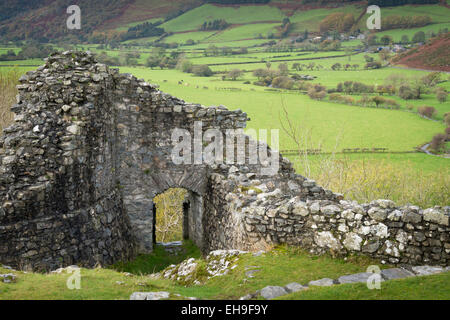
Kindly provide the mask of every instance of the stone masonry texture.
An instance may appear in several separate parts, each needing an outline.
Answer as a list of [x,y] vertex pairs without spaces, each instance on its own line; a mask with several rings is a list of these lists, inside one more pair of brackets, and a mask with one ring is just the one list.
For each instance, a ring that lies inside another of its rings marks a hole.
[[[225,134],[228,129],[245,129],[248,116],[240,110],[231,111],[221,105],[208,107],[186,102],[159,91],[156,86],[96,62],[91,52],[67,52],[52,54],[43,66],[22,76],[18,88],[17,103],[11,107],[15,115],[14,123],[5,129],[0,140],[0,262],[22,269],[33,270],[50,270],[74,264],[90,267],[131,259],[138,253],[151,252],[153,248],[153,197],[172,187],[183,187],[189,192],[188,235],[205,253],[218,249],[261,250],[270,245],[282,243],[301,246],[316,254],[330,252],[337,255],[364,254],[391,264],[414,264],[447,265],[450,251],[449,232],[450,207],[421,208],[414,206],[399,207],[391,200],[376,200],[366,204],[359,204],[318,186],[312,181],[295,173],[289,161],[271,150],[280,159],[278,174],[269,176],[261,174],[262,162],[252,163],[246,152],[244,164],[175,164],[171,158],[173,146],[171,135],[174,128],[187,129],[194,136],[194,123],[202,121],[202,132],[212,128],[218,129]],[[242,134],[245,147],[256,143],[259,151],[263,145]]]

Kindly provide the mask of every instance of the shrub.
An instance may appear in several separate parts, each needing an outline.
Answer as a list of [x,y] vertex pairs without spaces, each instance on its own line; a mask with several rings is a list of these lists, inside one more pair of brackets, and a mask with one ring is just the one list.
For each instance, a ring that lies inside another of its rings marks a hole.
[[288,74],[288,67],[287,63],[282,63],[278,65],[278,68],[281,75],[284,76]]
[[177,65],[177,69],[181,70],[181,71],[186,73],[190,73],[192,72],[193,64],[192,62],[186,59],[183,59],[179,61]]
[[242,70],[238,69],[234,69],[230,71],[227,75],[231,80],[235,80],[241,76],[242,76],[243,73]]
[[331,68],[333,70],[340,70],[342,66],[340,63],[336,63],[332,65]]
[[292,89],[294,82],[293,80],[288,77],[284,76],[280,76],[275,78],[272,80],[272,86],[276,88]]
[[393,99],[385,98],[384,104],[387,106],[391,107],[393,109],[399,109],[400,105]]
[[442,152],[445,147],[446,135],[444,134],[438,133],[440,134],[436,134],[432,139],[431,144],[430,142],[430,147],[433,151],[438,152]]
[[312,99],[321,100],[325,98],[327,94],[323,86],[319,85],[312,85],[308,90],[308,96]]
[[329,100],[332,101],[339,101],[339,100],[341,96],[340,94],[336,93],[331,93],[329,96]]
[[374,60],[374,58],[368,55],[364,55],[364,58],[367,63],[369,62],[373,62]]
[[353,15],[349,13],[348,14],[344,13],[334,13],[329,15],[321,21],[320,26],[320,32],[323,33],[330,31],[336,30],[339,32],[345,32],[349,31],[354,24],[355,20]]
[[374,86],[372,85],[367,85],[363,83],[359,82],[353,82],[352,91],[354,93],[373,93],[374,91]]
[[422,116],[424,116],[430,118],[436,113],[436,109],[434,107],[430,106],[420,106],[418,109],[418,113]]
[[401,85],[398,90],[398,96],[403,99],[406,100],[414,99],[415,95],[413,91],[410,86],[406,85]]
[[212,75],[213,75],[213,73],[211,69],[210,69],[208,65],[194,65],[192,68],[192,73],[193,73],[197,76],[208,77]]
[[372,61],[374,62],[370,62],[366,63],[365,68],[368,69],[377,69],[381,68],[382,65],[381,64],[379,61]]
[[253,71],[253,75],[259,79],[262,78],[266,77],[269,73],[270,72],[266,69],[260,68],[261,69],[257,69]]
[[434,86],[441,81],[441,76],[442,76],[441,72],[434,72],[427,74],[428,75],[422,77],[422,82],[428,87],[432,87]]
[[380,96],[376,96],[372,98],[372,100],[378,108],[379,105],[381,105],[385,103],[385,98],[384,98]]
[[395,93],[395,87],[393,85],[387,84],[389,85],[378,85],[376,89],[377,92],[381,95],[385,94],[392,95]]
[[366,94],[364,94],[361,98],[361,99],[356,102],[358,104],[362,106],[370,106],[373,102],[372,98],[370,97]]
[[437,100],[441,103],[443,103],[447,101],[447,99],[448,93],[444,90],[437,90],[436,95]]
[[313,87],[315,91],[326,91],[326,87],[320,84],[312,84],[312,88]]
[[302,80],[301,80],[297,82],[297,86],[299,90],[308,90],[311,86],[311,84],[306,81]]
[[342,96],[341,99],[342,102],[346,104],[353,105],[355,103],[355,99],[353,97],[347,96]]
[[425,42],[425,33],[422,31],[418,31],[420,32],[415,33],[412,39],[412,41],[416,43],[421,42]]
[[444,115],[444,121],[449,128],[450,126],[450,112],[446,113]]
[[392,43],[393,41],[392,37],[388,35],[385,35],[381,37],[380,40],[381,43],[386,46]]

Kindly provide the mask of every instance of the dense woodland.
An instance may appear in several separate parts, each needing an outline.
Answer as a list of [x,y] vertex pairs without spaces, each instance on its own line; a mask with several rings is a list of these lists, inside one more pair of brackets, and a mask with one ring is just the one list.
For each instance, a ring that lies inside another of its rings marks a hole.
[[160,22],[153,23],[147,22],[128,28],[127,32],[121,35],[121,40],[123,41],[131,39],[135,39],[139,38],[146,37],[160,36],[165,32],[163,28],[157,27],[162,23]]
[[205,22],[207,21],[204,22],[200,28],[201,31],[220,30],[223,30],[227,28],[230,24],[228,23],[223,19],[216,19],[216,20]]

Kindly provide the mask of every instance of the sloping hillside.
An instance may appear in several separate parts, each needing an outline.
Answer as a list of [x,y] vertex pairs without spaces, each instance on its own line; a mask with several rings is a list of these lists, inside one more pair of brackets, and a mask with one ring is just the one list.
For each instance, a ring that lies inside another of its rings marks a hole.
[[160,20],[167,20],[175,17],[194,8],[203,4],[204,0],[173,0],[169,1],[153,0],[132,0],[129,5],[125,6],[123,12],[119,15],[115,16],[101,24],[96,31],[108,31],[106,30],[119,31],[125,30],[130,26],[147,21]]
[[[131,27],[148,22],[162,21],[161,27],[165,32],[182,33],[198,31],[204,22],[220,19],[224,20],[231,25],[221,33],[248,24],[259,24],[260,28],[251,25],[251,38],[261,38],[277,32],[272,30],[275,23],[280,24],[288,18],[288,27],[284,33],[293,36],[307,32],[318,33],[320,24],[329,15],[335,13],[351,14],[355,20],[355,27],[365,32],[365,22],[364,18],[367,1],[345,0],[324,0],[320,1],[306,0],[175,0],[168,1],[154,0],[100,0],[96,1],[84,0],[3,0],[0,4],[0,40],[25,40],[32,39],[43,42],[64,38],[69,41],[76,39],[93,43],[102,42],[105,35],[110,39],[117,39],[117,35],[125,32]],[[409,16],[426,15],[431,20],[430,24],[422,28],[424,32],[437,32],[442,29],[450,28],[449,9],[443,4],[435,5],[407,5],[383,8],[383,16]],[[79,5],[81,9],[82,25],[81,30],[67,30],[66,23],[68,16],[66,12],[67,7],[73,4]],[[397,29],[383,31],[378,35],[392,34],[396,41],[405,33],[411,37],[416,30]],[[249,34],[237,37],[241,39],[249,39]],[[241,30],[233,30],[233,34],[238,34]],[[232,36],[224,35],[227,40]]]
[[[120,28],[125,30],[134,22],[142,22],[154,18],[164,19],[176,16],[203,3],[203,0],[176,0],[170,1],[148,0],[99,0],[95,1],[87,0],[54,0],[36,1],[10,0],[0,5],[0,37],[9,40],[18,40],[31,39],[42,41],[59,38],[66,36],[74,36],[82,40],[95,31],[114,30]],[[70,16],[66,13],[67,7],[74,4],[78,5],[81,9],[82,21],[82,29],[68,31],[66,27],[66,19]]]
[[450,71],[450,32],[449,32],[428,42],[427,44],[412,49],[398,56],[398,57],[394,62],[399,65],[405,65],[412,68],[417,68],[434,70],[445,71]]
[[[10,3],[8,9],[12,14],[11,18],[0,21],[0,37],[4,39],[14,40],[33,39],[39,41],[45,41],[65,36],[72,35],[78,38],[82,39],[88,35],[98,26],[105,21],[121,14],[126,6],[133,2],[133,0],[101,0],[97,1],[83,0],[46,0],[43,5],[27,6],[21,7],[23,1],[17,0],[8,2]],[[69,16],[66,11],[69,6],[74,4],[79,5],[82,10],[82,26],[81,30],[70,30],[70,34],[66,26],[66,21]],[[34,3],[39,1],[31,1]]]

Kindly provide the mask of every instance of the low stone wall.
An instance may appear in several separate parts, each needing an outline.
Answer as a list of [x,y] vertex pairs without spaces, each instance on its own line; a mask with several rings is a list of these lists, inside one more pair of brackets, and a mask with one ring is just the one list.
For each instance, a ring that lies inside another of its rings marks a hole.
[[[226,203],[222,206],[227,210],[221,214],[225,217],[233,216],[244,225],[238,229],[244,231],[240,233],[241,242],[234,247],[245,251],[254,248],[263,248],[269,244],[284,243],[301,246],[316,254],[328,252],[337,255],[364,254],[377,259],[384,263],[397,264],[418,264],[447,265],[450,252],[450,229],[449,225],[450,207],[436,207],[423,210],[416,206],[397,207],[392,200],[377,200],[364,205],[353,201],[344,200],[337,194],[333,200],[317,200],[310,194],[305,196],[301,191],[296,191],[292,194],[293,189],[281,184],[277,187],[261,181],[248,179],[246,174],[235,173],[231,178],[224,175],[214,177],[222,185],[239,184],[239,188],[227,188]],[[298,185],[299,189],[314,190],[315,181],[305,180]],[[295,181],[289,180],[288,184],[292,187]]]

